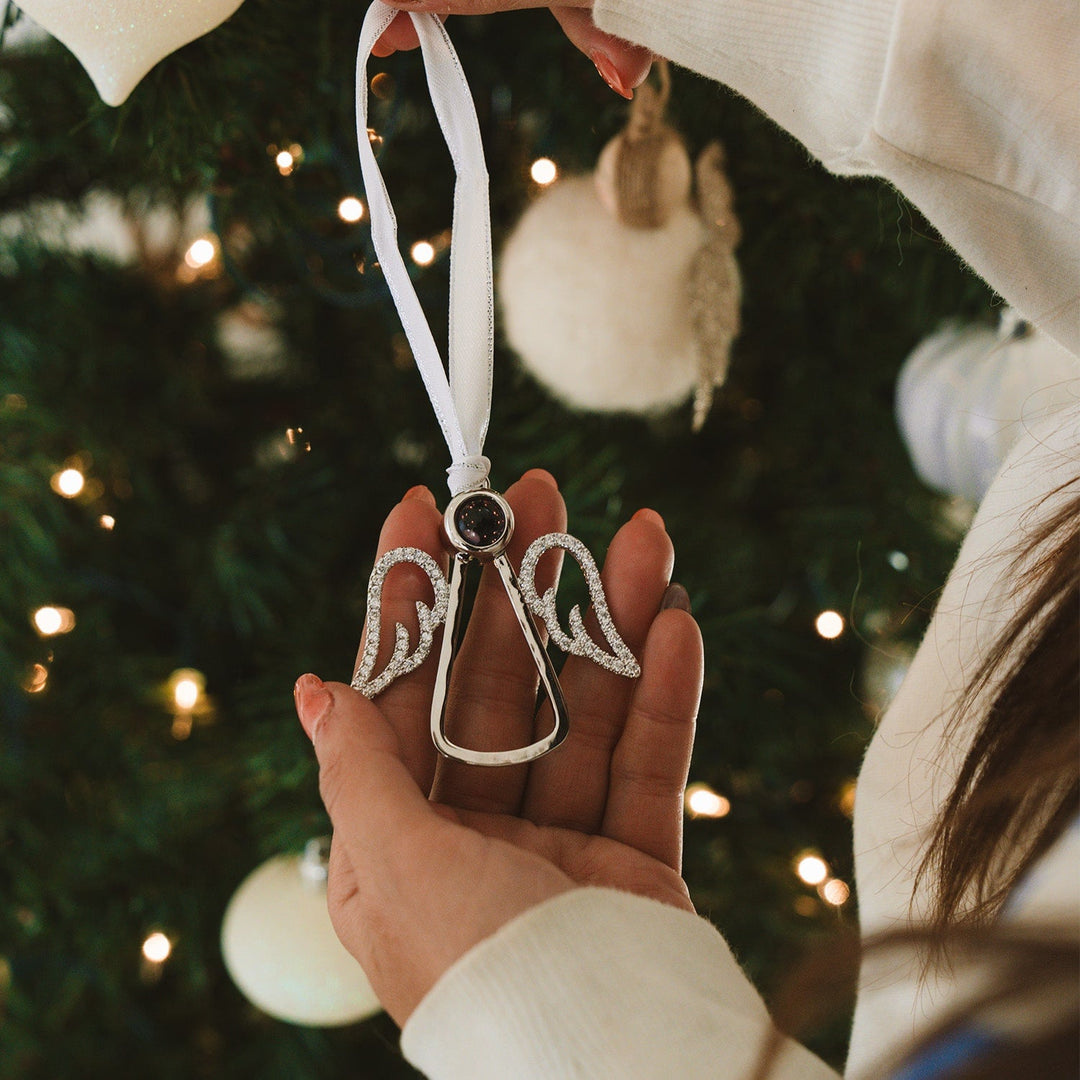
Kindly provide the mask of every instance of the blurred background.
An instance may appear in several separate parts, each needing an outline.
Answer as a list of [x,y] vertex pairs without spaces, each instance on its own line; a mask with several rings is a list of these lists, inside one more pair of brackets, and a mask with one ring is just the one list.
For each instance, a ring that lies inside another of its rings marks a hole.
[[[291,684],[304,670],[347,679],[358,642],[376,537],[383,517],[409,486],[424,482],[444,501],[447,455],[372,249],[355,145],[353,70],[362,8],[355,3],[248,0],[226,24],[161,61],[117,109],[104,105],[77,59],[7,5],[0,87],[0,1075],[14,1077],[407,1077],[393,1024],[380,1013],[325,1027],[283,1021],[241,993],[222,960],[222,924],[230,901],[247,875],[327,834],[312,754],[293,712]],[[692,432],[692,381],[641,394],[632,411],[582,411],[544,387],[499,331],[490,439],[497,489],[535,465],[553,471],[568,502],[570,527],[599,557],[621,521],[644,505],[663,514],[706,642],[707,674],[688,808],[685,873],[698,908],[716,922],[767,996],[802,952],[856,917],[849,830],[855,777],[877,715],[895,690],[953,557],[972,504],[929,489],[916,476],[893,415],[897,375],[907,354],[946,317],[992,328],[998,305],[913,209],[883,183],[834,179],[742,99],[676,68],[666,115],[692,160],[718,139],[740,226],[741,324],[709,416]],[[454,21],[451,29],[476,99],[488,157],[496,251],[519,236],[522,216],[591,172],[630,114],[544,11]],[[415,53],[372,62],[372,137],[398,214],[401,245],[437,336],[444,333],[453,174]],[[561,270],[595,281],[620,273],[613,308],[582,302],[579,324],[598,340],[617,340],[623,315],[652,302],[678,327],[686,257],[661,227],[618,263],[570,230]],[[288,878],[233,916],[273,954],[307,931],[273,927],[275,902],[295,916]],[[843,1017],[814,1044],[836,1064],[843,1060]],[[297,974],[262,971],[270,998]],[[570,323],[563,299],[552,299],[552,333]],[[698,214],[696,195],[675,187],[678,207]]]

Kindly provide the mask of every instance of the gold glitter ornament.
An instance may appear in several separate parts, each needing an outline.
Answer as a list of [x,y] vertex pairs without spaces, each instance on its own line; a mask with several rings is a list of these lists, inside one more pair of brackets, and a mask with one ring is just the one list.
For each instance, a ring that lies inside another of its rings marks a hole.
[[702,429],[711,406],[715,389],[725,381],[729,364],[731,344],[740,330],[741,278],[734,251],[741,237],[741,229],[734,214],[732,190],[724,172],[724,151],[719,143],[711,143],[699,156],[695,169],[701,217],[708,231],[707,237],[691,265],[689,284],[691,317],[699,352],[698,380],[695,392],[692,427],[695,432]]

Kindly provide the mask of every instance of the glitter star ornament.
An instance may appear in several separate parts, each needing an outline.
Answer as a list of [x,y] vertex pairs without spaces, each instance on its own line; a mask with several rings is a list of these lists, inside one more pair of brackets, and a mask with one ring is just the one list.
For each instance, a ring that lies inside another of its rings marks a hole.
[[[570,720],[559,682],[535,618],[542,620],[552,641],[571,654],[592,659],[609,671],[629,677],[638,677],[641,668],[614,626],[594,560],[579,540],[563,533],[550,533],[533,541],[521,562],[520,580],[506,553],[515,526],[511,505],[488,485],[489,462],[482,452],[490,415],[493,364],[494,308],[490,221],[486,167],[473,97],[443,23],[436,15],[411,13],[426,67],[433,105],[454,163],[456,174],[450,276],[449,369],[447,373],[398,247],[395,216],[368,136],[366,64],[373,47],[398,12],[376,0],[364,19],[357,56],[357,141],[370,213],[372,240],[422,378],[453,460],[448,470],[451,499],[444,513],[443,532],[451,557],[449,582],[431,555],[415,548],[397,548],[380,557],[369,580],[366,640],[352,686],[370,698],[422,664],[433,648],[436,629],[445,622],[439,653],[430,715],[432,740],[443,755],[473,765],[498,766],[532,761],[558,746],[568,734]],[[446,700],[460,634],[468,567],[474,563],[490,564],[498,574],[554,715],[551,730],[528,746],[481,752],[452,742],[446,726]],[[420,629],[415,647],[404,624],[395,623],[393,652],[381,671],[376,671],[381,635],[382,590],[389,571],[400,563],[413,563],[425,572],[434,590],[434,603],[415,602]],[[572,556],[583,570],[603,646],[590,635],[579,607],[570,610],[568,634],[559,622],[554,587],[539,595],[534,581],[541,556],[557,546]]]
[[81,0],[77,4],[66,0],[19,0],[18,7],[71,51],[86,70],[103,101],[112,106],[120,105],[149,70],[168,54],[217,27],[238,9],[243,0],[174,0],[170,4],[156,0]]

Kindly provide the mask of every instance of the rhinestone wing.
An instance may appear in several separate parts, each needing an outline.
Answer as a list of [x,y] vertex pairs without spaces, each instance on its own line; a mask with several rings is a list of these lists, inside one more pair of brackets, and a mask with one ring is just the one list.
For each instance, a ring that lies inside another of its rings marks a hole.
[[[639,664],[616,630],[609,610],[596,564],[588,550],[581,541],[566,533],[550,533],[533,540],[522,561],[519,577],[523,597],[530,610],[543,620],[554,643],[565,652],[590,659],[607,670],[634,679],[641,673]],[[556,586],[551,587],[541,596],[536,592],[535,575],[538,562],[544,553],[556,547],[563,549],[576,560],[585,577],[592,607],[609,651],[597,644],[586,630],[580,607],[575,604],[569,614],[570,635],[564,631],[560,623],[556,605]]]
[[[435,631],[447,617],[449,588],[440,566],[428,553],[416,548],[405,547],[391,550],[382,556],[375,565],[369,580],[367,602],[367,632],[360,665],[350,685],[369,699],[380,693],[399,677],[417,669],[430,653]],[[430,607],[422,601],[415,602],[419,624],[419,638],[415,649],[410,653],[410,633],[402,623],[395,623],[393,652],[383,671],[372,677],[379,650],[380,636],[382,588],[386,577],[392,567],[403,562],[410,562],[420,567],[427,575],[434,589],[434,604]]]

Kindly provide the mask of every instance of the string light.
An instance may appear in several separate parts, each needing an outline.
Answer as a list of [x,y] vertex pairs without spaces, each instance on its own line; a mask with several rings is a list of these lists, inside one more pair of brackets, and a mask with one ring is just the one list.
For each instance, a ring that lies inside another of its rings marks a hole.
[[39,693],[45,690],[48,679],[48,668],[44,665],[40,663],[35,663],[30,668],[22,685],[24,690],[28,693],[32,694]]
[[555,162],[549,158],[543,157],[534,161],[530,168],[530,175],[533,181],[539,185],[546,186],[554,182],[558,176],[558,168]]
[[823,638],[830,640],[837,638],[842,634],[845,626],[845,621],[842,615],[834,610],[825,610],[820,613],[815,620],[815,628],[818,634]]
[[725,816],[731,811],[731,805],[729,800],[715,791],[706,784],[702,783],[696,783],[687,787],[684,798],[684,805],[687,814],[692,817],[720,818]]
[[837,805],[841,812],[848,818],[852,818],[854,813],[856,790],[856,781],[853,778],[844,784],[839,793],[837,799]]
[[212,710],[205,691],[205,677],[203,673],[193,668],[181,668],[172,673],[166,683],[169,707],[173,714],[171,734],[178,741],[183,741],[190,736],[196,716],[203,716]]
[[150,934],[144,941],[142,945],[142,954],[150,963],[162,964],[171,956],[172,944],[169,938],[163,933],[159,931]]
[[420,266],[428,266],[433,262],[436,253],[433,245],[427,241],[418,241],[412,245],[410,252],[411,257],[416,264]]
[[911,563],[909,558],[903,551],[895,550],[889,553],[887,557],[888,564],[896,571],[901,572],[906,571]]
[[364,206],[360,199],[353,196],[348,196],[341,199],[338,206],[338,215],[341,220],[348,223],[355,223],[361,221],[365,211]]
[[85,477],[79,469],[72,467],[68,467],[57,472],[51,477],[50,484],[54,491],[66,498],[74,498],[82,492],[86,483]]
[[847,901],[850,895],[850,888],[842,879],[832,878],[824,883],[819,890],[822,898],[825,902],[835,907],[840,907]]
[[114,516],[107,514],[102,514],[99,518],[99,526],[106,531],[112,531],[115,527],[116,522]]
[[59,635],[71,631],[75,625],[75,617],[71,609],[49,605],[41,607],[33,612],[32,621],[39,634],[46,637]]
[[795,871],[797,875],[805,884],[816,886],[825,881],[829,875],[829,869],[827,863],[818,854],[807,852],[797,857],[795,864]]
[[217,253],[217,248],[214,240],[208,237],[201,237],[192,242],[185,253],[184,260],[187,266],[194,270],[202,269],[212,263]]

